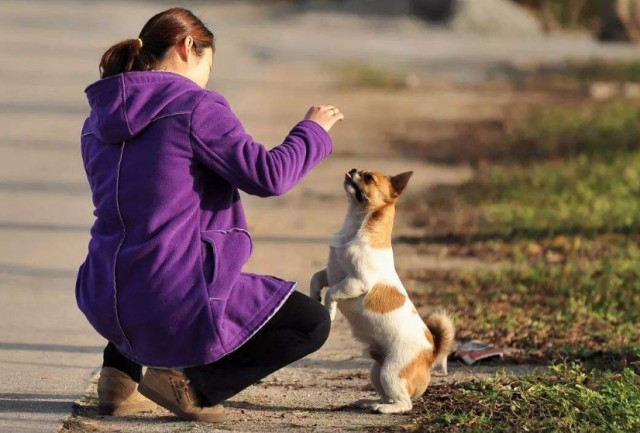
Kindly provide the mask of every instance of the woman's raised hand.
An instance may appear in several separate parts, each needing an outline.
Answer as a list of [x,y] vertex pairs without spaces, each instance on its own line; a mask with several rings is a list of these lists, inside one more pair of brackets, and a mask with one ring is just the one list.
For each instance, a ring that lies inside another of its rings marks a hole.
[[333,126],[336,122],[344,119],[344,116],[337,107],[329,105],[320,105],[318,106],[314,106],[309,109],[305,117],[305,120],[311,120],[317,123],[321,126],[328,132]]

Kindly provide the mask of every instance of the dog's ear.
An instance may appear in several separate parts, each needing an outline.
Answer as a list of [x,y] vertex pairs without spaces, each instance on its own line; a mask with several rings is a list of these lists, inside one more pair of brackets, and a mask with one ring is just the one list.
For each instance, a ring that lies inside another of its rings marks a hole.
[[403,192],[407,185],[409,180],[413,173],[412,171],[408,172],[405,172],[391,177],[390,179],[392,190],[392,197],[395,198],[399,196]]

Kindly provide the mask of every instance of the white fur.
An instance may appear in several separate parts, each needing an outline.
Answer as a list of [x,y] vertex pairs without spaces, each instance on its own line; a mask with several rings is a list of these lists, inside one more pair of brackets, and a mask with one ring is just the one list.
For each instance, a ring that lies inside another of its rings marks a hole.
[[[330,242],[330,252],[328,266],[314,275],[311,282],[311,296],[320,300],[322,287],[328,287],[325,296],[325,304],[334,321],[337,307],[348,320],[355,338],[366,344],[368,349],[386,355],[381,366],[374,360],[371,370],[371,382],[382,398],[378,401],[362,401],[358,403],[381,413],[395,413],[409,411],[412,407],[412,399],[422,394],[424,390],[418,390],[417,395],[409,396],[405,380],[400,377],[401,370],[424,350],[435,350],[424,335],[427,327],[416,311],[395,269],[392,248],[380,249],[369,247],[363,225],[369,215],[356,204],[353,186],[346,185],[349,202],[349,209],[343,225]],[[407,298],[403,306],[387,313],[376,313],[365,308],[365,297],[376,285],[381,283],[393,286]]]

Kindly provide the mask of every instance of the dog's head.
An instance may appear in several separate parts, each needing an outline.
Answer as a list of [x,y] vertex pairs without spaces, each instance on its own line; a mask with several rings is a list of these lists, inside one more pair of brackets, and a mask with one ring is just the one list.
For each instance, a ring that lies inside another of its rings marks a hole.
[[359,206],[369,211],[374,211],[390,204],[394,204],[405,189],[413,172],[406,172],[393,176],[388,176],[378,172],[372,171],[352,169],[345,174],[344,186],[348,199],[357,206]]

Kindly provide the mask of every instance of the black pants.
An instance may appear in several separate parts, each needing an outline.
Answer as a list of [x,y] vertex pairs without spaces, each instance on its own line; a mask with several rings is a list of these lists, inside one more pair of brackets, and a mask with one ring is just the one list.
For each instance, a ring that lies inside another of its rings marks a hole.
[[[331,324],[327,311],[320,303],[299,292],[293,292],[277,313],[250,339],[237,350],[210,364],[183,369],[185,374],[195,388],[209,405],[215,405],[231,397],[277,370],[318,350],[328,338]],[[140,382],[142,366],[127,359],[110,342],[105,349],[103,367],[113,367],[125,372],[135,381]]]

